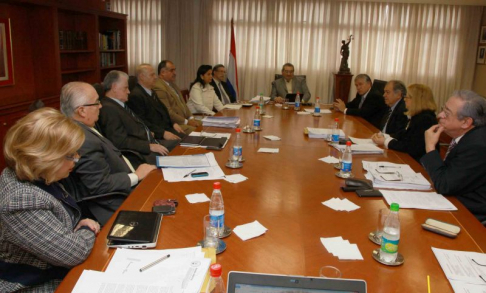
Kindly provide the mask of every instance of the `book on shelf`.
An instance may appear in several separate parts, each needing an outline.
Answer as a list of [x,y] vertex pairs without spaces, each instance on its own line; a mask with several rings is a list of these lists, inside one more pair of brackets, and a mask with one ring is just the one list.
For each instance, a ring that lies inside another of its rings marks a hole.
[[101,32],[100,31],[99,37],[100,50],[117,50],[121,49],[121,32],[118,30],[109,30]]
[[114,66],[116,65],[116,53],[101,53],[101,67],[105,67]]
[[87,32],[85,31],[59,30],[59,46],[60,50],[85,50],[88,48],[87,43]]

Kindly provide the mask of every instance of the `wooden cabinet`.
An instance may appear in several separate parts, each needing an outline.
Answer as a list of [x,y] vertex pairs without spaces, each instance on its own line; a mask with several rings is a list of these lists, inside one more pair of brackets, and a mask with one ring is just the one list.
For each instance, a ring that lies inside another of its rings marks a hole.
[[[105,11],[106,2],[101,0],[12,0],[0,4],[0,18],[10,18],[11,29],[14,75],[14,85],[0,87],[0,141],[2,141],[8,128],[27,113],[29,105],[39,98],[47,106],[59,108],[59,94],[63,85],[72,81],[84,81],[90,83],[96,83],[101,82],[109,71],[115,69],[127,72],[126,15]],[[107,32],[117,32],[117,49],[103,49],[100,42],[100,35]],[[102,64],[106,56],[113,57],[112,62],[108,65]],[[0,171],[5,166],[2,152],[0,160]]]

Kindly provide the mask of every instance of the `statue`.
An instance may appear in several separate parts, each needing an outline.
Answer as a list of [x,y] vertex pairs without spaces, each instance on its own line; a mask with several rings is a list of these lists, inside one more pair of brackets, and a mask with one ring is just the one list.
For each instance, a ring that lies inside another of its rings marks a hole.
[[348,65],[349,51],[349,45],[353,38],[353,35],[350,35],[347,42],[347,44],[345,40],[342,40],[342,44],[340,52],[341,56],[342,54],[341,61],[341,62],[338,74],[351,74],[350,69]]

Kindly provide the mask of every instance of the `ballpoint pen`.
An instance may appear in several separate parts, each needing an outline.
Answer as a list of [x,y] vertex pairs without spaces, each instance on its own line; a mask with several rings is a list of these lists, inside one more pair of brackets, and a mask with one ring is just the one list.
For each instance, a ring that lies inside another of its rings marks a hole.
[[170,254],[166,255],[155,261],[139,269],[141,270],[138,271],[142,272],[161,262],[170,257]]
[[186,178],[194,172],[197,170],[195,169],[183,176],[183,178]]

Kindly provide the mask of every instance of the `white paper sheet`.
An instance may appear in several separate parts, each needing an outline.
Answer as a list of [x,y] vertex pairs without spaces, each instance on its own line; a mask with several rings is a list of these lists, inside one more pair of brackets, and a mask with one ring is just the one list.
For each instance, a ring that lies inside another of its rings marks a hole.
[[227,104],[225,105],[224,106],[225,110],[226,109],[238,110],[243,106],[239,104]]
[[213,159],[215,154],[210,153],[206,154],[189,155],[175,156],[157,156],[157,166],[164,168],[168,167],[173,168],[188,168],[193,167],[191,168],[207,167],[211,166],[210,161],[211,157],[212,156],[208,154],[212,154]]
[[443,196],[434,192],[424,192],[402,191],[384,190],[380,190],[388,204],[391,205],[391,203],[398,203],[401,208],[410,208],[432,210],[437,210],[454,211],[458,209],[448,200]]
[[352,211],[360,208],[361,207],[357,205],[347,199],[332,198],[332,199],[322,202],[322,204],[328,207],[337,211]]
[[[224,173],[218,164],[214,156],[214,153],[211,152],[204,154],[208,160],[210,167],[192,168],[162,168],[162,172],[164,177],[164,180],[170,182],[193,181],[212,180],[223,179],[225,175]],[[194,172],[207,172],[209,176],[201,177],[191,177],[189,173]],[[185,175],[189,174],[189,176]]]
[[[375,145],[369,144],[355,144],[351,145],[352,154],[383,154],[384,150],[380,148]],[[342,145],[334,143],[333,142],[332,146],[337,149],[341,151],[345,151],[346,145]]]
[[241,225],[236,226],[233,230],[234,233],[240,238],[244,241],[253,238],[260,236],[265,233],[268,229],[266,228],[262,225],[256,220],[255,221],[247,224]]
[[[486,256],[484,253],[460,251],[440,249],[432,247],[432,250],[445,274],[448,279],[462,282],[470,284],[475,284],[483,286],[486,288],[486,282],[482,280],[486,279],[486,267],[476,264],[474,260],[480,264],[486,265]],[[456,283],[456,285],[460,285],[460,283]],[[484,277],[481,280],[480,276]]]
[[224,179],[225,180],[228,182],[233,183],[239,183],[244,181],[248,179],[248,178],[240,174],[234,174],[232,175],[226,175]]
[[269,115],[263,115],[260,117],[265,118],[273,118],[273,116]]
[[258,151],[258,152],[263,153],[279,153],[279,148],[260,148]]
[[366,139],[351,137],[348,138],[355,144],[368,144],[375,145],[375,143],[371,140],[373,139]]
[[321,242],[328,251],[330,253],[342,260],[363,260],[363,258],[357,245],[358,244],[351,244],[348,240],[344,240],[340,235],[339,237],[320,238]]
[[[397,164],[389,162],[377,162],[363,161],[363,167],[368,173],[364,174],[366,178],[373,181],[374,188],[406,189],[408,190],[412,189],[419,190],[431,190],[431,183],[420,173],[416,173],[408,164]],[[402,177],[402,181],[388,181],[382,178],[382,174],[395,174],[398,172]]]
[[185,195],[186,198],[191,204],[205,202],[209,202],[210,200],[206,194],[202,193],[194,193],[196,194],[191,194]]
[[309,115],[312,113],[305,111],[298,111],[297,114],[300,115]]
[[323,158],[317,159],[319,160],[326,163],[330,164],[334,164],[339,163],[339,159],[332,156],[328,156]]
[[[309,138],[319,138],[324,139],[328,137],[330,135],[332,135],[332,129],[326,128],[321,128],[307,127],[308,133]],[[339,137],[341,138],[345,138],[345,134],[341,128],[339,131]]]
[[273,135],[267,135],[265,136],[263,137],[265,138],[273,141],[277,141],[281,140],[281,138],[277,136]]

